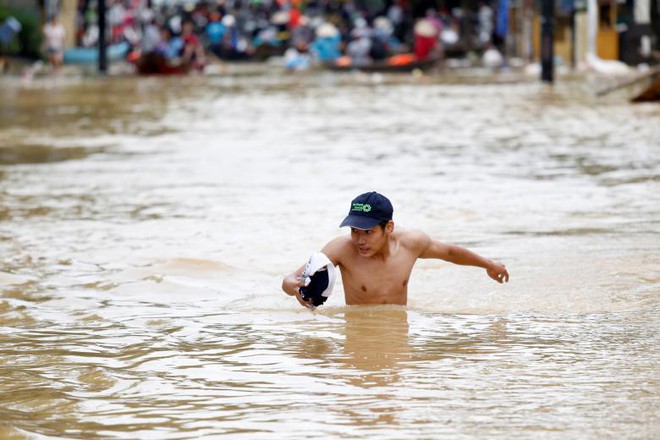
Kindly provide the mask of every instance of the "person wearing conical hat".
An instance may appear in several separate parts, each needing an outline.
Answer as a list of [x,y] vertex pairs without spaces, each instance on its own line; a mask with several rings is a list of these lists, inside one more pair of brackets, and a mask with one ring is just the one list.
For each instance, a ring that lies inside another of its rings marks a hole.
[[315,30],[316,37],[309,47],[309,50],[316,59],[321,62],[331,62],[341,57],[341,35],[338,29],[333,24],[326,22],[319,25]]
[[416,57],[420,60],[428,59],[432,54],[437,45],[438,41],[437,29],[430,20],[425,18],[417,21],[414,27],[414,47],[413,51]]

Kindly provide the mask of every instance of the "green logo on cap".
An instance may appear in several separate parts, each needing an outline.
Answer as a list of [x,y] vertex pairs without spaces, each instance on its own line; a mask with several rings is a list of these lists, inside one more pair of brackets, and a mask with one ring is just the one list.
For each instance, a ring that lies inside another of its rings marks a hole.
[[363,212],[367,213],[371,211],[371,205],[367,204],[357,203],[353,203],[351,211]]

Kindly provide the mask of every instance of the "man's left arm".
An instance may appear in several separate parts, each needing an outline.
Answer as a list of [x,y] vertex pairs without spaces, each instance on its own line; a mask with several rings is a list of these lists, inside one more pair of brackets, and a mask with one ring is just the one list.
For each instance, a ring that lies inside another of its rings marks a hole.
[[441,259],[459,265],[463,265],[479,267],[486,269],[488,276],[499,283],[508,282],[509,276],[506,267],[502,264],[483,257],[463,247],[443,243],[436,240],[432,240],[427,236],[422,241],[422,250],[418,258],[433,259]]

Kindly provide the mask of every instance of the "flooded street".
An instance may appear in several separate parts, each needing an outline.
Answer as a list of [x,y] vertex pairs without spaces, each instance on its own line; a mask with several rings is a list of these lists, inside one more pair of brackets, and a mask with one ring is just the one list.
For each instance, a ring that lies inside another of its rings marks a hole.
[[[28,85],[7,79],[0,88],[0,438],[68,438],[175,439],[219,437],[261,439],[345,438],[412,439],[531,438],[652,439],[660,430],[660,105],[631,105],[615,97],[597,100],[587,84],[575,81],[548,87],[536,82],[499,84],[432,77],[324,74],[293,76],[270,74],[246,77],[38,79]],[[375,189],[393,200],[396,227],[422,229],[441,241],[461,245],[506,264],[512,277],[508,285],[495,284],[483,271],[432,260],[418,261],[410,281],[408,306],[346,307],[340,282],[326,305],[311,313],[280,290],[281,279],[337,234],[353,196]]]

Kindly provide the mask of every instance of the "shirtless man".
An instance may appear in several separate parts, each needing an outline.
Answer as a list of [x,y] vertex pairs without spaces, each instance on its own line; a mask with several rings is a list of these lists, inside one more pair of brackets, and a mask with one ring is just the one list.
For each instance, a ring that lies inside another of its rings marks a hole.
[[[508,282],[509,275],[504,265],[482,257],[462,247],[442,243],[432,239],[425,233],[418,231],[396,229],[392,219],[393,211],[392,205],[386,197],[376,192],[371,192],[360,195],[352,201],[349,213],[339,227],[348,226],[352,229],[350,236],[341,236],[332,240],[323,247],[322,251],[341,272],[347,305],[382,304],[407,305],[408,280],[417,258],[431,259],[441,259],[455,264],[480,267],[485,269],[489,277],[500,283]],[[311,303],[304,301],[300,293],[300,288],[303,284],[301,278],[305,265],[303,265],[283,279],[282,288],[286,293],[296,297],[302,306],[312,308]]]

